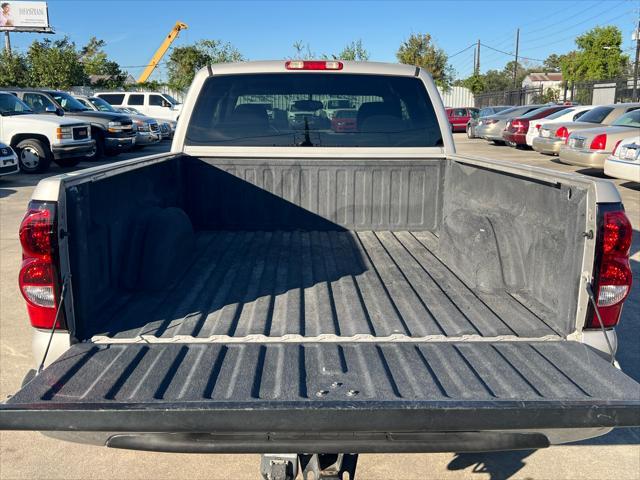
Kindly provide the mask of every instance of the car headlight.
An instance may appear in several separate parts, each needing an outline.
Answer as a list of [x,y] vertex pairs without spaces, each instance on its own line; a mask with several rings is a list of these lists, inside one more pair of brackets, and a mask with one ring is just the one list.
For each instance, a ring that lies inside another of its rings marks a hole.
[[110,121],[108,124],[108,131],[112,133],[114,133],[121,132],[127,128],[122,122],[118,121]]
[[0,156],[4,157],[13,155],[13,150],[9,147],[3,147],[1,148],[0,149]]
[[141,132],[150,131],[150,125],[146,122],[142,120],[136,119],[134,122],[136,126],[138,131],[143,131]]
[[56,137],[56,138],[60,140],[65,139],[72,139],[73,137],[72,127],[58,127],[56,131],[57,132]]

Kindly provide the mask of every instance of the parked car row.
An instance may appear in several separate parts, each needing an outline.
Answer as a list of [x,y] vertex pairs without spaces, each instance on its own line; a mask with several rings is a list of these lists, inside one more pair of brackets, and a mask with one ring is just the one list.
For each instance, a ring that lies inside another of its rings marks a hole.
[[531,148],[540,153],[550,155],[557,155],[560,162],[586,168],[604,169],[606,174],[631,181],[640,182],[640,162],[638,153],[640,148],[640,103],[621,103],[600,106],[566,105],[549,104],[520,106],[503,109],[493,114],[483,115],[481,111],[477,118],[470,120],[466,126],[468,138],[482,138],[497,145],[508,145],[518,148]]
[[[47,170],[52,161],[64,167],[73,167],[84,159],[95,160],[105,156],[114,156],[134,148],[141,148],[173,137],[176,121],[171,119],[157,120],[143,114],[119,111],[100,97],[75,96],[66,92],[48,89],[3,88],[0,92],[0,140],[16,155],[19,169],[26,173],[39,173]],[[4,158],[0,158],[0,175],[4,172]],[[132,92],[144,96],[153,95],[148,92]]]

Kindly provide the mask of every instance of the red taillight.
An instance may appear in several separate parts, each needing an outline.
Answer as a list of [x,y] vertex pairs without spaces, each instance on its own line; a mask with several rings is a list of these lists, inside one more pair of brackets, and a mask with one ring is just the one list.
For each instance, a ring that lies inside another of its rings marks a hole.
[[[632,281],[632,274],[629,264],[629,254],[632,238],[632,227],[627,217],[623,211],[604,212],[604,219],[601,236],[602,240],[602,254],[598,271],[597,286],[597,294],[596,294],[598,309],[605,327],[613,327],[618,323],[620,316],[623,302],[630,292]],[[600,328],[599,322],[595,314],[587,327],[591,328]]]
[[516,133],[525,133],[528,131],[529,125],[529,120],[514,119],[511,124],[511,129]]
[[558,138],[563,139],[566,141],[568,139],[569,133],[567,128],[563,126],[563,127],[558,128],[555,133],[555,137]]
[[312,61],[293,60],[285,62],[285,68],[289,70],[342,70],[343,66],[343,63],[338,61]]
[[622,139],[617,141],[611,154],[615,156],[618,148],[622,141]]
[[535,126],[535,130],[540,130],[541,126],[541,124],[536,124]]
[[[23,261],[19,276],[19,288],[27,303],[27,308],[31,323],[35,328],[51,328],[56,318],[56,290],[57,280],[56,271],[53,260],[55,246],[55,205],[51,203],[39,202],[32,202],[20,226],[19,235],[22,246]],[[60,320],[55,327],[60,327]]]
[[604,150],[606,147],[607,139],[607,135],[605,134],[599,134],[594,137],[591,143],[590,148],[590,149],[595,150]]
[[43,210],[29,209],[20,225],[19,236],[23,251],[23,258],[32,257],[47,259],[51,257],[52,249],[52,233],[53,224],[50,210]]

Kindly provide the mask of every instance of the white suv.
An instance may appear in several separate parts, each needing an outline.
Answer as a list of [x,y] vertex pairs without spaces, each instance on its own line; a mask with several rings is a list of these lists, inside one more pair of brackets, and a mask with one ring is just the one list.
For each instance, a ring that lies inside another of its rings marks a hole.
[[93,96],[101,98],[113,106],[120,107],[132,107],[143,114],[158,119],[169,120],[176,121],[181,110],[182,104],[176,100],[170,95],[158,92],[143,92],[135,91],[133,92],[98,92]]
[[9,145],[17,152],[20,169],[27,173],[39,173],[47,170],[52,160],[62,166],[75,166],[83,158],[95,152],[95,141],[91,139],[90,124],[61,117],[34,113],[29,106],[10,93],[0,92],[0,141]]

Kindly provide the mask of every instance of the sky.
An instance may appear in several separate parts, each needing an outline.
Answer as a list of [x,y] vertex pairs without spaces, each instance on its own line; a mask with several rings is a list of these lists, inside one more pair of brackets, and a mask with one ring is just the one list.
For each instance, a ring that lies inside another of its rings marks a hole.
[[[181,33],[174,46],[184,45],[203,39],[217,39],[232,43],[249,60],[281,59],[293,56],[293,43],[301,40],[317,55],[337,53],[350,41],[361,39],[372,60],[394,62],[398,46],[412,33],[430,33],[437,45],[448,53],[458,78],[466,78],[473,70],[474,47],[479,38],[482,44],[480,57],[481,71],[503,68],[505,63],[513,59],[516,29],[520,28],[520,56],[531,64],[539,63],[551,53],[564,53],[572,49],[576,36],[596,26],[615,24],[623,31],[623,49],[632,57],[635,53],[635,44],[630,37],[638,21],[640,2],[631,0],[440,1],[225,1],[137,0],[85,1],[49,0],[49,18],[58,38],[67,35],[80,46],[93,35],[106,41],[106,53],[135,76],[139,75],[177,20],[188,23],[189,29]],[[12,46],[24,51],[33,40],[43,35],[12,33]],[[162,79],[166,69],[161,65],[151,79]]]

